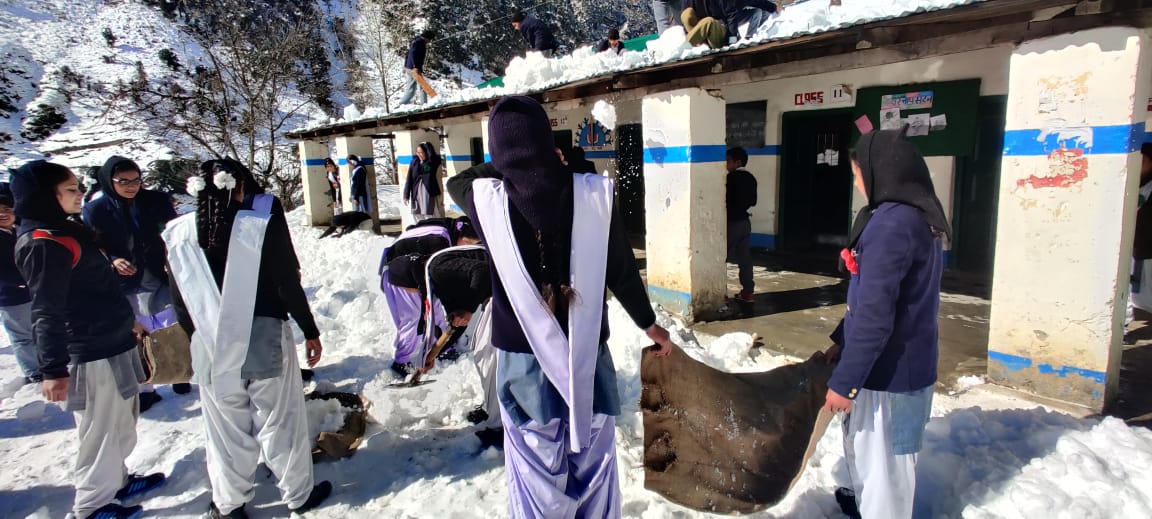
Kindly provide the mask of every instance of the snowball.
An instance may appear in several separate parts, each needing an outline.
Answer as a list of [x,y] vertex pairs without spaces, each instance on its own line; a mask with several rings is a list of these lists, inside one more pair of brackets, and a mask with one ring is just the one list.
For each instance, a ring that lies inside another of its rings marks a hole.
[[606,128],[611,129],[616,127],[617,117],[615,106],[603,100],[599,100],[595,104],[592,110],[592,116]]
[[343,119],[346,121],[353,121],[361,118],[362,115],[360,110],[354,105],[356,104],[351,104],[343,109]]

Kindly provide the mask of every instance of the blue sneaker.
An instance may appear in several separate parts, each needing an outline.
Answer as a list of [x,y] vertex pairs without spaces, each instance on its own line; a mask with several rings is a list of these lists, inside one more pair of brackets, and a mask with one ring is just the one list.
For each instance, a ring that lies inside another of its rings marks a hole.
[[122,500],[150,491],[163,485],[166,480],[166,476],[162,473],[156,473],[145,476],[137,475],[129,475],[127,484],[114,495],[117,500]]
[[98,509],[84,519],[138,519],[142,514],[143,508],[140,506],[125,507],[114,503],[111,503]]

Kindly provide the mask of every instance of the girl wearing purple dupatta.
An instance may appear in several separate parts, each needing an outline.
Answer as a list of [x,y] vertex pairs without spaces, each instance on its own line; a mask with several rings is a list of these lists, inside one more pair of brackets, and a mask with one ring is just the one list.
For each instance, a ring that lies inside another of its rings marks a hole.
[[615,371],[606,343],[608,333],[604,290],[610,289],[637,325],[659,346],[658,355],[666,355],[671,347],[667,332],[657,325],[620,218],[612,206],[612,183],[602,176],[569,174],[557,157],[547,114],[534,99],[514,96],[497,103],[490,116],[489,135],[495,173],[477,168],[451,178],[448,187],[454,199],[462,202],[488,247],[492,273],[492,345],[498,349],[497,382],[504,429],[510,517],[519,518],[596,518],[620,516],[620,495],[614,443],[615,417],[621,413]]

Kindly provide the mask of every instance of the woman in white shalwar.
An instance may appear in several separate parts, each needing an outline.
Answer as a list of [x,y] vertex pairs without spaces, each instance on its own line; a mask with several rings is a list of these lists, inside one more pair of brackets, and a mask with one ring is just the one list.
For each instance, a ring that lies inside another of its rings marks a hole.
[[510,516],[514,518],[594,519],[620,517],[620,495],[614,443],[615,421],[621,409],[613,362],[606,344],[608,332],[604,292],[609,288],[633,320],[659,347],[656,355],[663,356],[672,351],[667,331],[657,325],[619,214],[612,207],[613,191],[610,179],[596,175],[570,174],[558,158],[547,114],[537,101],[526,97],[507,97],[495,105],[488,124],[494,170],[487,178],[459,173],[447,185],[455,201],[462,201],[488,248],[492,275],[492,346],[497,349],[497,392],[502,414]]
[[192,336],[193,365],[200,391],[207,440],[206,453],[213,500],[208,513],[214,518],[246,518],[245,504],[253,499],[256,466],[262,459],[276,477],[283,500],[291,511],[301,513],[316,507],[332,492],[328,481],[313,485],[311,449],[295,344],[287,319],[290,314],[304,333],[309,367],[318,363],[322,350],[318,331],[300,282],[298,263],[281,204],[275,197],[264,193],[245,166],[229,159],[204,162],[200,175],[188,180],[188,192],[197,197],[197,210],[172,222],[163,234],[168,246],[175,305],[180,323]]

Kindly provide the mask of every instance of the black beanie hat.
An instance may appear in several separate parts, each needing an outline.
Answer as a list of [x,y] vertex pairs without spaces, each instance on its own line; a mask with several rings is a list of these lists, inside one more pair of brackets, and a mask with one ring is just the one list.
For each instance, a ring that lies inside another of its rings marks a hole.
[[489,123],[489,143],[493,166],[504,176],[505,186],[511,203],[535,230],[543,232],[557,232],[571,224],[573,178],[555,153],[556,146],[548,116],[540,103],[530,97],[515,96],[501,99],[491,111]]

